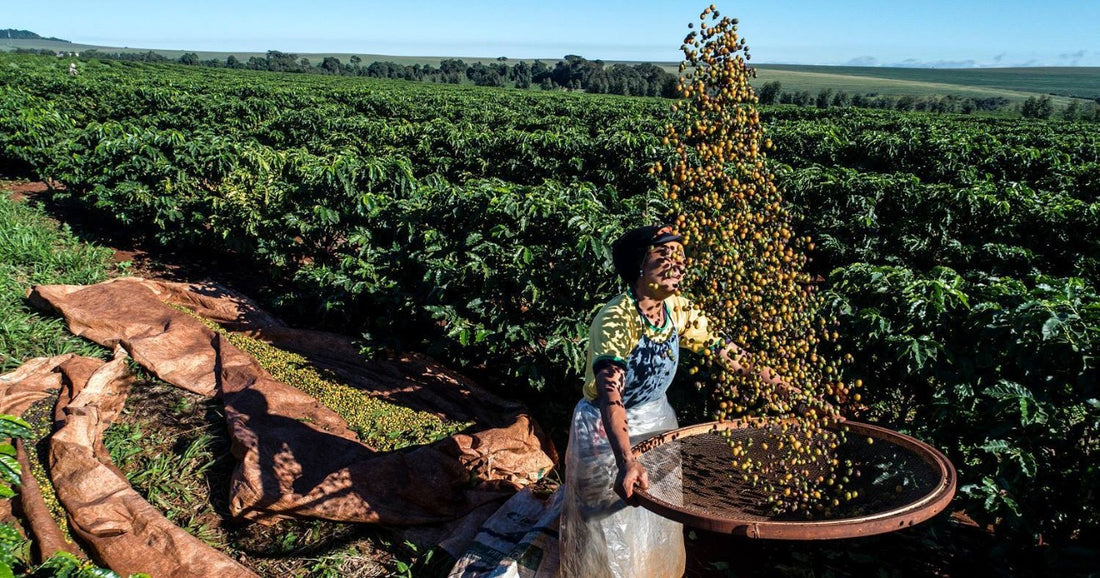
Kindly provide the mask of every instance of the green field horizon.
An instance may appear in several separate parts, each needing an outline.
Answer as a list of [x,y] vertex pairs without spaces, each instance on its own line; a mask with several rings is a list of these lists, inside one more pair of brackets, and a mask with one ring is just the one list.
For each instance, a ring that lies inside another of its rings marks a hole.
[[[1100,67],[1045,67],[967,68],[963,69],[842,66],[753,63],[758,73],[753,86],[775,81],[780,82],[783,91],[807,91],[815,95],[823,90],[852,94],[925,97],[950,95],[962,98],[1004,98],[1015,104],[1037,96],[1049,96],[1056,107],[1063,107],[1074,101],[1100,100]],[[224,60],[231,55],[245,63],[250,57],[264,57],[267,52],[176,50],[103,46],[42,39],[9,39],[0,43],[0,51],[13,51],[19,48],[63,52],[142,53],[152,51],[174,60],[186,53],[195,53],[200,60]],[[443,59],[459,59],[469,64],[497,62],[499,57],[460,56],[408,56],[342,52],[293,53],[316,64],[329,56],[345,62],[357,55],[365,66],[373,62],[389,62],[409,66],[418,64],[437,66]],[[503,58],[509,66],[521,61],[532,62],[539,60],[551,65],[562,59],[565,55],[547,58]],[[674,74],[678,71],[679,62],[651,62]],[[644,61],[603,61],[605,65],[622,64],[639,64]]]

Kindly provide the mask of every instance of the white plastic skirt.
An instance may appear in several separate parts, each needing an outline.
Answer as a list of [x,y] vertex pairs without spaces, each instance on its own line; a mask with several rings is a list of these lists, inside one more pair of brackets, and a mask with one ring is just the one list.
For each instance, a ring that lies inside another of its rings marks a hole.
[[[682,576],[686,568],[682,525],[662,517],[643,508],[628,505],[612,491],[618,471],[599,410],[594,404],[583,399],[575,406],[566,456],[564,494],[560,526],[560,575],[564,577],[649,577],[654,578]],[[665,398],[627,409],[627,423],[632,446],[658,433],[678,428],[675,413]],[[663,476],[681,476],[679,468],[666,471]],[[660,472],[649,471],[650,484],[656,482]]]

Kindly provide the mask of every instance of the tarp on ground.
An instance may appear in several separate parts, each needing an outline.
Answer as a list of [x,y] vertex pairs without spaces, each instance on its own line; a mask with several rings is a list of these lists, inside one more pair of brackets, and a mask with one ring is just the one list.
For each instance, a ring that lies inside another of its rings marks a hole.
[[[553,466],[554,451],[521,406],[499,399],[422,357],[409,356],[366,365],[346,339],[326,334],[290,330],[240,296],[209,285],[173,284],[130,278],[88,286],[39,286],[32,289],[31,300],[60,312],[72,332],[109,347],[120,345],[138,362],[165,381],[192,392],[220,397],[225,405],[233,452],[238,461],[232,480],[230,512],[246,519],[268,522],[291,516],[398,525],[450,522],[476,511],[483,517],[487,505],[504,500],[518,488],[539,478]],[[272,378],[257,362],[197,320],[166,305],[165,301],[192,307],[203,315],[299,351],[366,392],[414,409],[435,412],[448,419],[475,421],[468,431],[431,444],[383,454],[359,442],[342,418],[307,395]]]
[[[59,500],[68,512],[71,527],[96,560],[122,575],[143,572],[155,577],[207,578],[211,576],[252,577],[254,573],[171,523],[132,488],[124,475],[115,468],[103,443],[103,433],[121,411],[133,379],[126,365],[126,354],[120,348],[111,362],[69,355],[31,360],[14,372],[0,377],[0,411],[21,413],[32,401],[60,391],[55,412],[58,429],[50,436],[49,469]],[[36,528],[36,542],[50,553],[63,548],[64,541],[54,549],[44,544],[51,539]]]
[[[59,551],[82,555],[79,548],[67,541],[47,508],[36,479],[33,474],[26,446],[21,440],[14,440],[17,451],[17,459],[20,466],[20,485],[16,499],[20,516],[14,516],[12,510],[13,500],[0,500],[0,521],[12,522],[23,518],[31,531],[37,550],[37,556],[40,561]],[[14,371],[0,376],[0,414],[20,416],[35,402],[55,396],[61,388],[61,374],[53,369],[73,358],[73,353],[49,358],[36,358],[28,361]]]

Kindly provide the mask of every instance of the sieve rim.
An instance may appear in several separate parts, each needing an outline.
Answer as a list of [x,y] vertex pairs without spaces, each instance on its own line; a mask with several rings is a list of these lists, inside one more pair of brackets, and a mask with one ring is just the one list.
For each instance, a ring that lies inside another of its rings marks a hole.
[[[758,539],[795,540],[819,540],[857,537],[885,533],[906,528],[931,518],[945,509],[955,494],[957,482],[957,471],[944,454],[932,446],[905,434],[881,426],[845,420],[840,424],[831,425],[830,429],[848,428],[849,435],[865,436],[900,447],[917,455],[926,464],[939,473],[939,483],[925,495],[904,505],[865,516],[823,520],[789,521],[770,521],[711,513],[706,515],[686,510],[661,499],[640,488],[635,488],[634,495],[638,505],[665,517],[695,528]],[[778,423],[757,418],[708,422],[660,433],[632,447],[633,455],[638,458],[647,451],[680,438],[755,427]],[[786,421],[795,424],[794,418]]]

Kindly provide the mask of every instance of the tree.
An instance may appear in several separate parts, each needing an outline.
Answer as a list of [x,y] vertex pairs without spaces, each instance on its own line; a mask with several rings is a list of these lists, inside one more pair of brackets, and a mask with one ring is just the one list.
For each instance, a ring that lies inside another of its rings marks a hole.
[[578,55],[566,55],[564,60],[558,61],[551,73],[551,77],[554,83],[558,86],[572,88],[572,82],[575,78],[579,78],[579,69],[586,60]]
[[[634,68],[642,78],[645,85],[645,90],[644,94],[648,96],[659,96],[662,92],[666,78],[671,75],[656,65],[649,63],[643,63],[634,66]],[[602,67],[602,61],[595,61],[601,65]]]
[[243,68],[243,64],[238,60],[236,56],[231,54],[232,55],[227,56],[225,64],[226,68],[234,69]]
[[440,72],[445,75],[460,73],[464,74],[467,68],[464,62],[459,59],[443,59],[440,63]]
[[466,77],[478,86],[491,86],[500,87],[504,86],[504,79],[497,71],[494,65],[487,66],[480,63],[473,63],[466,71]]
[[1045,95],[1038,97],[1029,97],[1024,103],[1021,108],[1021,115],[1026,118],[1047,119],[1051,117],[1053,113],[1053,104],[1049,95]]
[[342,67],[341,62],[337,57],[327,56],[323,58],[320,68],[323,72],[330,74],[340,74]]
[[517,88],[527,89],[531,86],[532,80],[531,67],[524,61],[519,61],[510,69],[510,78],[514,83]]
[[539,60],[535,60],[531,65],[531,79],[532,83],[537,83],[542,84],[545,79],[549,77],[550,73],[549,67],[544,63]]
[[778,81],[772,81],[770,82],[764,83],[757,95],[758,99],[761,104],[775,104],[779,101],[779,97],[781,93],[781,83]]
[[608,83],[607,92],[614,94],[630,96],[636,96],[645,94],[644,79],[639,75],[637,70],[626,64],[614,64],[607,72]]
[[[266,52],[267,69],[273,71],[281,71],[283,72],[300,70],[303,63],[299,62],[298,55],[291,53],[285,53],[275,50],[270,50]],[[308,67],[308,59],[303,59],[304,65]]]
[[662,81],[661,96],[665,98],[679,98],[678,81],[678,76],[671,74],[666,74]]
[[507,57],[501,56],[496,59],[496,63],[490,66],[502,79],[508,77],[509,73],[509,67],[507,64]]
[[799,91],[790,95],[791,103],[801,106],[808,106],[814,100],[808,90],[802,90],[804,91]]
[[1078,119],[1080,115],[1080,105],[1077,99],[1072,99],[1062,111],[1062,119],[1069,121],[1073,121]]
[[198,65],[200,61],[198,55],[193,52],[187,52],[180,56],[178,60],[179,64],[190,65]]

